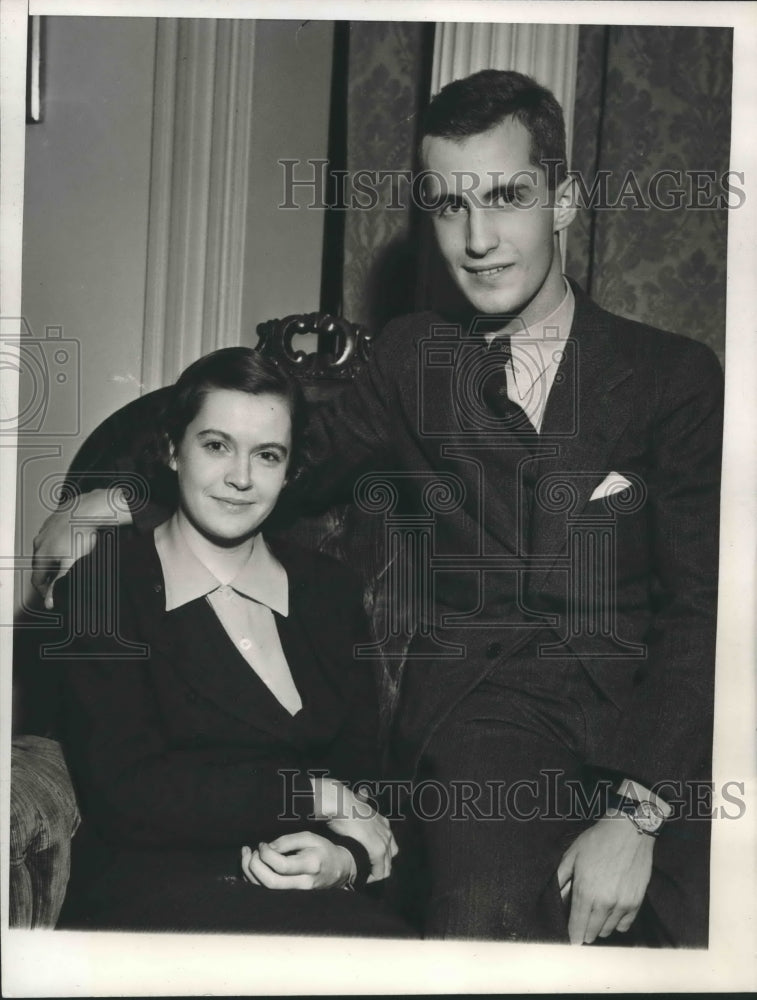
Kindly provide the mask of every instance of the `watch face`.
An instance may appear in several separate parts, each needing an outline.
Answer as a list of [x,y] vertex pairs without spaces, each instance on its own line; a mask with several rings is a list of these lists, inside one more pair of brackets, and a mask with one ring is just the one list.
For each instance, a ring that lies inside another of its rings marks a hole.
[[648,801],[643,801],[637,804],[634,816],[634,821],[639,828],[646,832],[653,832],[659,829],[664,820],[664,816],[658,806]]

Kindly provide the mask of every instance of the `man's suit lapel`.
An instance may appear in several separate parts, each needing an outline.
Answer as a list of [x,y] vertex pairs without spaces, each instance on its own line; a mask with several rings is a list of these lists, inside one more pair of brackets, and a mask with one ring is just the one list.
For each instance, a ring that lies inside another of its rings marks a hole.
[[568,521],[581,513],[589,501],[593,491],[610,471],[609,463],[615,445],[631,418],[636,387],[631,361],[611,332],[609,315],[594,305],[577,287],[573,285],[576,301],[573,326],[546,408],[540,436],[544,456],[538,460],[538,474],[532,511],[530,553],[537,563],[530,580],[530,592],[537,592],[544,587],[556,559],[565,552],[568,536]]

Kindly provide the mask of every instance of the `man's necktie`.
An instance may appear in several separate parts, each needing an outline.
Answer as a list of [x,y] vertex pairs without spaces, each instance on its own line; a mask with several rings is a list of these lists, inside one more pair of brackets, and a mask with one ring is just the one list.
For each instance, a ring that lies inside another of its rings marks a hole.
[[537,433],[527,414],[519,404],[511,400],[508,395],[505,366],[512,363],[511,338],[507,334],[493,338],[489,345],[485,345],[482,360],[481,383],[481,397],[490,410],[502,420],[503,425],[524,441],[537,438]]

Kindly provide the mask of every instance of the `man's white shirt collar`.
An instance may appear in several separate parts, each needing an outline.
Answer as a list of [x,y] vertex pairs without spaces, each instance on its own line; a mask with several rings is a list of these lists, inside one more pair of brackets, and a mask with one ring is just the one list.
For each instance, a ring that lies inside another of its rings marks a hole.
[[[565,295],[560,303],[549,315],[527,327],[513,330],[510,337],[512,363],[505,366],[505,371],[509,398],[521,406],[536,429],[540,430],[549,393],[562,357],[564,345],[569,337],[575,310],[575,298],[568,282],[564,277]],[[486,338],[489,343],[500,334],[492,333]]]

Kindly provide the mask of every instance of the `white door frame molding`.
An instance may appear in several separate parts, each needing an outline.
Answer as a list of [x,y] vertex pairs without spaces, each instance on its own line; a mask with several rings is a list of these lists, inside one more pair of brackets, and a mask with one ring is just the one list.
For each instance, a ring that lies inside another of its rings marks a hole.
[[173,380],[186,365],[208,351],[240,343],[246,215],[249,180],[255,29],[254,20],[159,20],[158,25],[156,61],[142,377],[143,393]]

